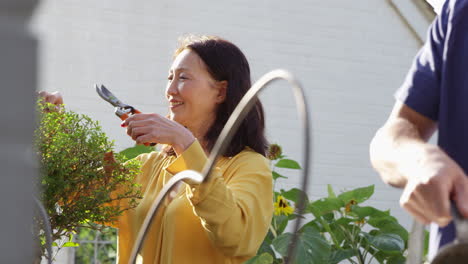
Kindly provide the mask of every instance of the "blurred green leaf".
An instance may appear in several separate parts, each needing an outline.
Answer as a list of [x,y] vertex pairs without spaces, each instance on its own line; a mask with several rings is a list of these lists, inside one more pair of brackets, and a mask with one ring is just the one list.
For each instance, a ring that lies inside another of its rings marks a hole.
[[246,262],[244,263],[247,264],[272,264],[273,262],[273,256],[268,253],[263,253],[260,255],[258,255],[254,257]]
[[329,184],[327,184],[328,197],[331,198],[336,198],[336,195],[331,185]]
[[274,215],[272,220],[276,222],[276,230],[277,235],[279,235],[283,233],[288,223],[289,217],[285,215]]
[[367,200],[371,197],[374,192],[374,185],[370,185],[370,186],[359,188],[349,191],[341,193],[338,197],[341,200],[346,204],[347,204],[352,200],[356,201],[357,203],[361,203]]
[[389,257],[386,263],[387,264],[404,264],[406,263],[406,259],[403,255],[399,255],[397,256],[393,256]]
[[274,165],[279,168],[297,169],[301,169],[301,168],[298,162],[295,161],[290,159],[281,159]]
[[320,233],[325,231],[322,225],[315,219],[315,220],[310,221],[302,226],[299,230],[299,232],[303,232],[305,228],[311,228]]
[[317,217],[331,212],[336,211],[345,206],[345,205],[341,199],[337,198],[323,198],[313,202],[308,205],[306,211],[312,213]]
[[280,194],[287,199],[296,203],[298,202],[302,194],[304,196],[306,205],[309,203],[307,194],[306,194],[301,190],[297,188],[293,188],[287,191],[281,190]]
[[371,218],[368,220],[368,224],[379,229],[382,233],[391,233],[399,235],[401,239],[402,239],[406,242],[408,239],[408,232],[404,227],[400,225],[394,217],[388,215],[388,216],[376,218]]
[[278,173],[274,171],[272,171],[272,176],[274,180],[277,180],[279,178],[283,178],[287,179],[287,177],[283,176]]
[[345,245],[349,245],[353,242],[349,240],[349,234],[353,234],[353,232],[356,233],[360,229],[356,229],[355,225],[352,225],[353,219],[343,217],[329,224],[330,230],[336,239],[339,244],[344,243]]
[[426,230],[424,230],[425,234],[424,235],[424,256],[427,256],[429,248],[429,243],[430,233]]
[[[325,263],[329,260],[331,252],[331,247],[327,241],[317,231],[312,228],[305,228],[303,232],[298,234],[298,240],[296,246],[296,252],[295,257],[290,263],[307,264],[320,264]],[[283,256],[287,255],[288,248],[292,238],[292,233],[286,233],[282,235],[277,237],[272,243],[275,248],[277,252]]]
[[373,236],[369,235],[368,238],[369,243],[374,246],[378,249],[385,252],[392,251],[401,252],[405,249],[405,244],[403,240],[398,235],[394,234],[379,234],[381,235]]
[[271,246],[272,241],[274,238],[270,230],[267,235],[261,245],[258,251],[257,250],[257,255],[262,255],[260,254],[267,253],[271,255],[271,256],[275,256],[275,254]]
[[64,247],[79,247],[80,244],[75,242],[66,242],[61,246]]
[[131,147],[124,150],[119,153],[124,156],[125,156],[125,160],[129,160],[134,158],[141,154],[146,153],[148,153],[153,151],[156,149],[152,146],[138,145],[133,146],[135,147]]
[[384,217],[390,217],[389,212],[387,212],[381,211],[373,207],[369,206],[361,207],[357,205],[353,205],[355,206],[351,206],[351,212],[355,214],[360,219],[367,217],[375,218]]
[[356,251],[352,249],[339,249],[332,251],[329,262],[326,263],[335,264],[339,263],[344,260],[352,257],[356,255]]

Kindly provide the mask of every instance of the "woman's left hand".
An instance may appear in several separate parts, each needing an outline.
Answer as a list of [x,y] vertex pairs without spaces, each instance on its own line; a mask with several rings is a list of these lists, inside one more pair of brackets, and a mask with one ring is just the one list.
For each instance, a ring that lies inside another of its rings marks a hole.
[[174,149],[177,155],[181,154],[186,149],[194,142],[195,138],[189,130],[178,123],[167,118],[154,113],[148,114],[143,113],[141,114],[136,114],[131,116],[121,123],[122,127],[127,127],[127,134],[138,144],[153,143],[158,143],[171,145]]

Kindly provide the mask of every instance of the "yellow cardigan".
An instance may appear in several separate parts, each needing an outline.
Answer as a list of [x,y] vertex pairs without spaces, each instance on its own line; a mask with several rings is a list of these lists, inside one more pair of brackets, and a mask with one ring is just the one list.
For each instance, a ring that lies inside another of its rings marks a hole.
[[[247,148],[232,158],[219,158],[210,180],[200,185],[184,183],[185,188],[180,188],[177,196],[170,203],[166,202],[159,210],[151,225],[137,262],[147,264],[177,264],[242,263],[255,255],[267,232],[273,212],[272,191],[272,178],[268,159]],[[137,208],[125,212],[118,220],[116,226],[119,230],[118,245],[118,263],[127,264],[139,229],[152,203],[166,182],[175,174],[186,169],[201,171],[207,159],[200,143],[196,141],[178,157],[165,157],[158,152],[143,154],[136,158],[142,162],[142,173],[135,179],[142,187],[143,198]]]

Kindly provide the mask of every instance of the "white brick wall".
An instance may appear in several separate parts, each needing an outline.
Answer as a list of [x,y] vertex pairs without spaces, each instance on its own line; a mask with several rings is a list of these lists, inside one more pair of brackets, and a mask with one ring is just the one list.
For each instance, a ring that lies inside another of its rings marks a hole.
[[[164,89],[169,65],[177,37],[184,33],[202,33],[219,35],[234,42],[243,50],[250,61],[254,80],[274,68],[288,69],[297,76],[305,87],[312,114],[314,143],[312,183],[308,192],[315,198],[326,194],[326,183],[330,183],[338,190],[376,184],[376,193],[369,203],[382,209],[389,209],[409,228],[409,218],[398,206],[399,191],[384,185],[370,166],[368,159],[368,145],[375,131],[384,121],[393,103],[393,93],[402,81],[419,44],[386,1],[367,0],[353,1],[345,0],[323,1],[314,0],[292,1],[265,0],[261,1],[189,1],[175,0],[169,1],[79,0],[42,0],[32,24],[41,39],[40,88],[47,90],[58,90],[62,92],[69,107],[101,121],[105,131],[115,140],[119,149],[131,146],[132,142],[125,134],[109,105],[98,97],[93,88],[93,83],[104,83],[119,97],[144,111],[165,114]],[[285,153],[297,160],[301,159],[300,125],[296,116],[293,98],[286,83],[279,82],[261,95],[267,114],[268,138],[283,145]],[[286,182],[281,182],[280,187],[298,186],[299,177],[292,177]]]

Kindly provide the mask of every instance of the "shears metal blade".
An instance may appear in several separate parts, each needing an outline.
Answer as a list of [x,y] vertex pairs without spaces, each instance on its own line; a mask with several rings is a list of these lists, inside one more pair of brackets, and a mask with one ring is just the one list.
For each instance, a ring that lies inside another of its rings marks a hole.
[[100,85],[95,84],[95,87],[96,91],[100,97],[104,100],[108,102],[115,107],[115,113],[121,120],[125,120],[131,115],[141,113],[141,112],[137,110],[132,106],[126,104],[121,101],[113,94],[103,85],[98,86]]

